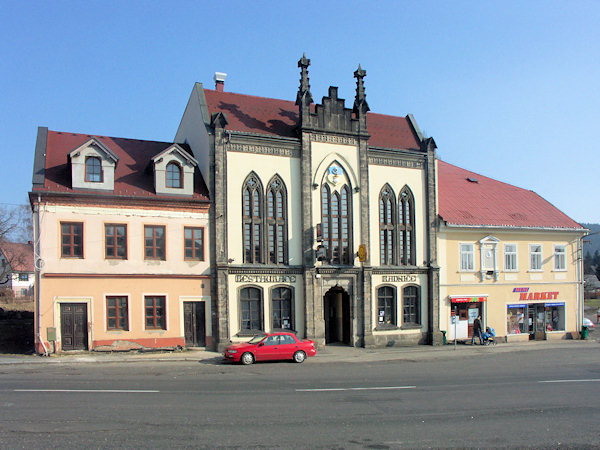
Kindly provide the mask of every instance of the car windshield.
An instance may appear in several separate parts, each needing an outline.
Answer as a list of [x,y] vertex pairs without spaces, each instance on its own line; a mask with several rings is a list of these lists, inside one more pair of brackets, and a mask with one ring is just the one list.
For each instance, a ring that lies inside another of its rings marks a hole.
[[252,344],[256,344],[262,341],[265,337],[265,335],[259,335],[261,336],[256,336],[249,341],[248,343]]

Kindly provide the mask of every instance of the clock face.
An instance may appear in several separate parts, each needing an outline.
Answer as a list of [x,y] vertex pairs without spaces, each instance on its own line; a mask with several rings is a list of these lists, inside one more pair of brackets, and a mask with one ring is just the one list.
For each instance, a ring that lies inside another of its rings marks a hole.
[[327,178],[330,183],[335,186],[335,185],[339,184],[342,179],[343,171],[343,169],[337,164],[332,164],[328,169],[328,173]]

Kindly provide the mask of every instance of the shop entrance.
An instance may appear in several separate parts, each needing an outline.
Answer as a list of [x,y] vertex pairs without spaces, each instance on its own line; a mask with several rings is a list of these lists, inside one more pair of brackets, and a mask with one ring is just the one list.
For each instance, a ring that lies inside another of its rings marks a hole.
[[342,287],[334,287],[327,292],[324,297],[324,307],[323,305],[325,328],[325,344],[337,343],[350,344],[350,299],[348,294]]
[[474,321],[478,316],[482,316],[482,327],[485,323],[483,303],[487,300],[487,295],[481,295],[479,296],[450,296],[451,302],[452,314],[448,334],[448,339],[459,341],[469,339],[473,336]]

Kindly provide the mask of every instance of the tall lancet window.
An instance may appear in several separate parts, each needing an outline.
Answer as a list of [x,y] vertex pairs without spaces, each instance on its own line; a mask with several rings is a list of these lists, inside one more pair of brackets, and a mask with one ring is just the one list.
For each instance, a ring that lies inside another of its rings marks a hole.
[[415,255],[415,235],[414,212],[414,198],[410,189],[406,185],[400,192],[398,203],[398,213],[399,244],[400,262],[403,265],[415,265],[416,258]]
[[345,265],[353,263],[352,253],[352,204],[351,191],[348,178],[343,169],[337,163],[333,163],[327,170],[321,189],[321,226],[323,242],[327,250],[329,264],[341,264]]
[[259,178],[255,173],[251,173],[247,178],[243,185],[242,191],[243,199],[243,233],[244,255],[244,263],[263,263],[263,223],[262,185]]
[[381,192],[379,199],[379,219],[380,241],[380,265],[392,265],[396,264],[396,239],[395,235],[396,231],[395,195],[390,185],[385,185]]
[[287,198],[285,185],[277,175],[269,184],[267,188],[267,213],[266,217],[267,225],[268,253],[268,264],[287,264],[288,260],[287,229]]

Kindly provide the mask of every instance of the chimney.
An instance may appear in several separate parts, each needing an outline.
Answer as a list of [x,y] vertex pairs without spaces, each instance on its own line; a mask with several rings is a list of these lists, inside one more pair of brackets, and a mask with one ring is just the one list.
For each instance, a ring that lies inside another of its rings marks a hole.
[[221,92],[225,91],[224,90],[224,83],[227,76],[227,73],[215,72],[214,78],[216,91]]

